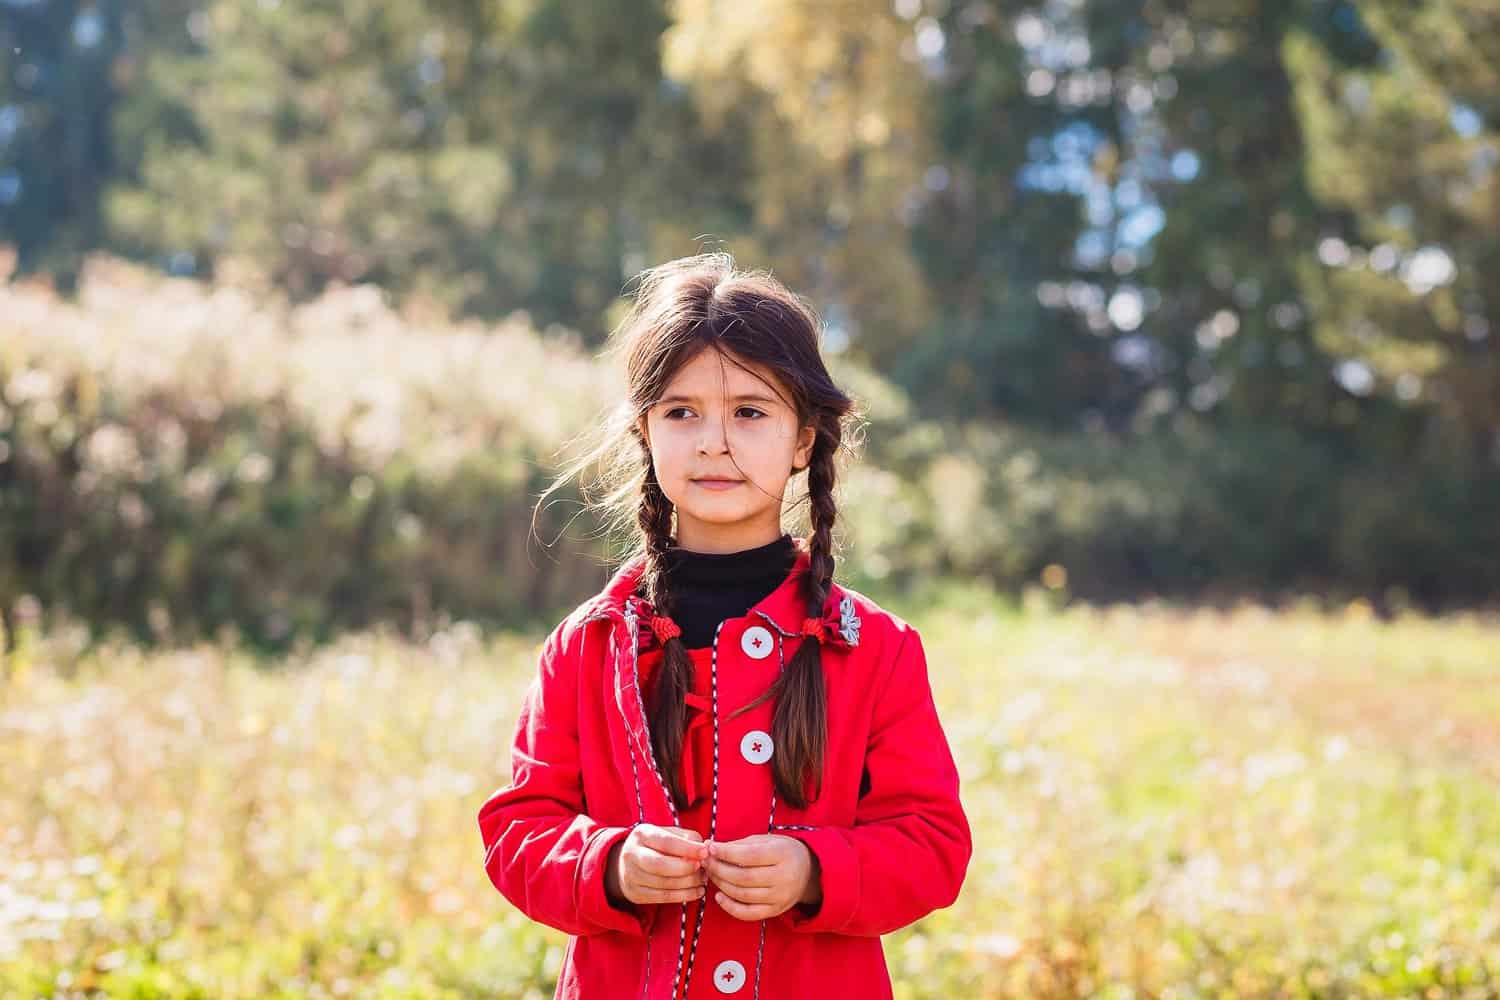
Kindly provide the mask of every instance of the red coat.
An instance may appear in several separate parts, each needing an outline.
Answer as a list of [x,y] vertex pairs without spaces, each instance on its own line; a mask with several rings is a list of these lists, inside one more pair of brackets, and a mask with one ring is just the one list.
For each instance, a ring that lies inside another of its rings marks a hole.
[[[958,773],[934,704],[918,630],[855,591],[834,584],[825,613],[831,636],[822,647],[829,727],[822,795],[802,811],[776,799],[770,771],[772,700],[730,720],[726,715],[763,692],[803,639],[800,579],[810,560],[800,538],[797,561],[789,577],[745,615],[721,623],[711,651],[691,652],[696,671],[684,743],[683,784],[698,799],[679,815],[659,777],[640,690],[661,653],[641,617],[651,609],[632,592],[644,564],[639,556],[620,569],[600,593],[579,607],[549,635],[520,711],[511,751],[512,782],[489,797],[478,813],[488,876],[502,894],[530,918],[571,934],[554,996],[571,1000],[742,998],[890,998],[892,989],[879,938],[955,902],[972,856],[971,830],[960,802]],[[604,892],[605,859],[637,822],[688,828],[719,842],[773,831],[803,840],[821,864],[822,903],[812,917],[795,907],[770,920],[747,922],[733,917],[713,901],[713,884],[703,902],[636,905],[634,914],[611,906]]]

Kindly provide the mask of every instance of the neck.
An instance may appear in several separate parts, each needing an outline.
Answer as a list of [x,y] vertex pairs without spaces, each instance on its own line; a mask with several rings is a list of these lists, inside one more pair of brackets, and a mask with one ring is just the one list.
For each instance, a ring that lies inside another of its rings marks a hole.
[[671,542],[674,546],[689,552],[708,554],[725,554],[744,551],[767,545],[782,537],[784,533],[779,522],[750,525],[716,526],[711,530],[706,526],[684,519],[679,515],[677,537]]
[[689,586],[700,587],[759,588],[764,581],[768,590],[783,579],[795,563],[798,554],[795,542],[789,534],[783,534],[764,545],[731,553],[702,553],[675,546],[667,548],[663,564],[669,583],[675,587]]

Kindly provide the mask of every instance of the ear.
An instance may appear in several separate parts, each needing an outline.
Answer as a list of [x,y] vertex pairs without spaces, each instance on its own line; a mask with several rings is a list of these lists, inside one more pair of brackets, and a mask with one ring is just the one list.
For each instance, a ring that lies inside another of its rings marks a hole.
[[798,444],[793,459],[793,472],[799,472],[805,470],[810,462],[810,455],[816,439],[816,428],[809,424],[800,431]]
[[649,450],[650,443],[649,428],[647,417],[643,415],[637,419],[637,427]]

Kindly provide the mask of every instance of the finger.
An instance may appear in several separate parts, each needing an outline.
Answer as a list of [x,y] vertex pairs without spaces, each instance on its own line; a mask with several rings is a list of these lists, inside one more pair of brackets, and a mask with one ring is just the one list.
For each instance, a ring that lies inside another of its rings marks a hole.
[[743,867],[752,867],[779,864],[780,855],[773,842],[755,838],[746,838],[741,840],[727,843],[715,841],[709,843],[709,856],[722,859]]
[[720,882],[716,879],[711,880],[720,892],[743,904],[761,904],[771,902],[778,894],[778,890],[771,886],[739,886]]
[[718,905],[733,917],[745,921],[756,921],[768,919],[775,915],[775,908],[764,904],[747,904],[739,902],[721,892],[716,894],[714,898]]
[[695,889],[704,886],[707,879],[700,873],[676,878],[666,878],[642,874],[635,875],[632,880],[638,887],[660,890]]
[[682,831],[675,828],[658,828],[651,830],[643,830],[639,838],[641,843],[661,853],[696,860],[707,856],[707,847],[700,839],[695,841],[684,835],[694,831]]
[[708,877],[717,883],[732,885],[745,888],[757,888],[772,885],[774,880],[770,877],[776,870],[768,867],[748,868],[715,859],[709,859],[707,870]]
[[634,865],[638,871],[660,877],[670,878],[689,875],[701,870],[698,861],[656,852],[648,847],[632,853],[626,862]]

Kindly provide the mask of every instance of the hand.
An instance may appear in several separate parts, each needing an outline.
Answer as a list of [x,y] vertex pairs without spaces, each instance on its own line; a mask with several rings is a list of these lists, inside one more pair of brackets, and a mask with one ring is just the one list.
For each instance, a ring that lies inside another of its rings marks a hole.
[[770,919],[799,903],[821,903],[821,871],[816,857],[800,839],[776,834],[760,834],[729,842],[710,842],[707,874],[719,889],[713,899],[731,915],[746,922]]
[[638,904],[671,903],[700,899],[705,894],[706,876],[704,869],[707,849],[698,832],[689,829],[637,824],[625,839],[614,845],[607,863],[605,888],[607,896]]

